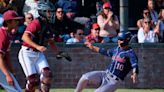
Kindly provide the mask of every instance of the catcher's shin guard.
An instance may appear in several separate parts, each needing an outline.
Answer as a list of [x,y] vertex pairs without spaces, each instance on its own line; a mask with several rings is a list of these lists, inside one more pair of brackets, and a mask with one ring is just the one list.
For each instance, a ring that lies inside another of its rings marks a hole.
[[28,75],[28,80],[26,85],[25,92],[35,92],[35,88],[38,86],[40,81],[38,75],[37,74],[33,74],[29,76]]
[[40,89],[39,87],[40,92],[49,92],[51,86],[52,78],[52,73],[48,67],[47,67],[43,69],[41,76],[41,80]]

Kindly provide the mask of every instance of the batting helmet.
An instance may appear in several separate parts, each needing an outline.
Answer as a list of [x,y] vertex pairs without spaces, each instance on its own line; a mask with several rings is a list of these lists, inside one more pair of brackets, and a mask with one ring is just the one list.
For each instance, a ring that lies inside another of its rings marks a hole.
[[[55,8],[53,4],[50,2],[46,2],[40,1],[39,3],[38,1],[37,8],[39,15],[40,16],[49,20],[51,19],[54,13]],[[50,13],[52,14],[48,16],[46,13],[48,11],[52,12]]]
[[124,41],[124,44],[122,45],[128,45],[129,42],[132,36],[130,32],[129,32],[121,31],[123,32],[119,32],[118,35],[118,40]]

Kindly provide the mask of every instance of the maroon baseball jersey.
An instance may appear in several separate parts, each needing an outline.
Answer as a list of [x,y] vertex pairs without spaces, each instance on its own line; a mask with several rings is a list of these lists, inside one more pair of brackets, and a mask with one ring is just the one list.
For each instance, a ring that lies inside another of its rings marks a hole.
[[[35,35],[34,34],[39,31],[41,30],[41,26],[39,22],[39,20],[35,19],[27,26],[27,27],[25,31],[26,32],[30,34],[31,34],[31,40]],[[28,47],[32,48],[34,47],[32,47],[26,43],[24,42],[23,41],[23,45]]]
[[[31,34],[31,37],[32,41],[40,45],[46,46],[48,44],[46,44],[48,39],[53,38],[54,37],[53,32],[50,31],[52,30],[49,30],[48,24],[47,24],[42,21],[40,20],[42,19],[34,19],[27,27],[25,31],[27,33]],[[23,45],[27,47],[29,47],[34,49],[36,48],[34,48],[28,44],[24,42]]]
[[10,46],[11,42],[10,44],[11,41],[11,37],[12,38],[10,34],[8,32],[7,34],[7,29],[5,27],[1,27],[0,30],[0,52],[4,54],[8,51],[9,51]]

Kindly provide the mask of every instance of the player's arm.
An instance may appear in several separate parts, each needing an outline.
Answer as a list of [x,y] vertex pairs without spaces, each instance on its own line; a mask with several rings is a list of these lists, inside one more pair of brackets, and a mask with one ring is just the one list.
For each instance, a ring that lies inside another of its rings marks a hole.
[[137,81],[137,77],[139,72],[138,65],[138,59],[134,51],[133,50],[130,54],[130,60],[132,68],[132,75],[131,76],[133,83],[136,83]]
[[96,46],[94,46],[89,42],[85,42],[84,44],[90,49],[95,52],[97,52],[103,55],[107,56],[111,56],[111,55],[113,51],[113,49],[109,49],[107,50],[104,48],[100,48]]
[[31,46],[35,48],[37,48],[39,45],[32,41],[31,36],[31,34],[26,32],[25,31],[22,37],[22,40]]
[[0,51],[0,68],[2,71],[6,76],[10,75],[8,69],[5,64],[4,61],[4,57],[2,53]]
[[59,59],[64,58],[70,62],[72,61],[72,58],[68,55],[69,54],[63,51],[59,51],[56,45],[55,44],[54,39],[50,39],[48,42],[51,48],[52,48],[56,55],[56,58]]
[[10,61],[10,55],[9,51],[7,52],[6,53],[6,54],[4,58],[5,58],[6,63],[7,67],[10,71],[12,74],[14,71],[14,69],[11,62]]
[[90,42],[86,42],[84,43],[86,46],[87,47],[90,49],[95,52],[99,52],[100,48],[92,45]]
[[4,62],[6,62],[4,60],[4,56],[0,51],[0,69],[4,74],[6,77],[6,79],[9,84],[10,85],[14,85],[14,82],[11,76],[9,71]]
[[32,41],[31,36],[31,34],[26,32],[25,31],[22,37],[22,40],[31,46],[42,52],[46,50],[46,47],[42,46],[39,45]]
[[55,53],[56,55],[60,52],[59,51],[56,45],[55,44],[55,43],[53,39],[49,39],[48,43],[52,49]]

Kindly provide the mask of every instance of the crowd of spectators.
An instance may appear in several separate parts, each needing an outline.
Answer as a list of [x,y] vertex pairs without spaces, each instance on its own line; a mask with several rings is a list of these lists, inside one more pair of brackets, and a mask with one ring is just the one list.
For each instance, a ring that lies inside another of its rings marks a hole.
[[[55,11],[49,11],[55,14],[51,17],[50,25],[51,29],[55,35],[54,37],[56,42],[63,42],[67,44],[79,43],[83,43],[84,41],[88,41],[94,43],[116,43],[117,41],[117,34],[120,30],[119,29],[120,24],[119,20],[119,16],[114,13],[116,12],[113,12],[113,8],[111,2],[110,4],[110,0],[95,0],[91,1],[87,0],[0,0],[0,26],[3,26],[3,12],[7,11],[8,10],[14,10],[24,17],[24,19],[20,21],[19,27],[15,30],[13,30],[14,38],[13,42],[16,43],[20,43],[22,42],[21,37],[23,33],[26,29],[26,27],[31,21],[39,16],[37,8],[37,3],[43,1],[48,2],[51,4]],[[164,7],[164,1],[161,3],[157,3],[160,8],[157,8],[160,10],[156,10],[155,5],[153,0],[147,0],[147,7],[144,8],[142,13],[143,17],[137,21],[138,33],[136,34],[137,42],[140,43],[147,43],[164,42],[164,10],[163,5]],[[18,1],[22,1],[23,5],[21,6],[17,4]],[[92,11],[88,11],[87,8],[94,10]]]
[[155,1],[153,0],[148,0],[147,3],[147,8],[146,6],[142,13],[143,17],[144,18],[140,19],[137,21],[138,33],[137,32],[138,43],[163,43],[164,41],[164,34],[163,36],[164,32],[164,2],[161,2],[162,5],[163,3],[163,8],[161,5],[160,10],[160,12],[158,13],[155,7]]

